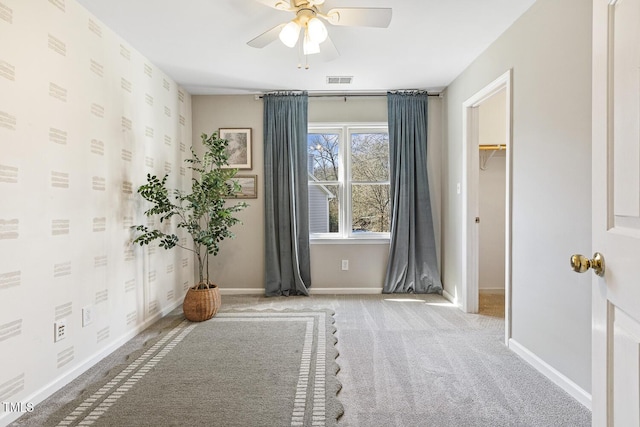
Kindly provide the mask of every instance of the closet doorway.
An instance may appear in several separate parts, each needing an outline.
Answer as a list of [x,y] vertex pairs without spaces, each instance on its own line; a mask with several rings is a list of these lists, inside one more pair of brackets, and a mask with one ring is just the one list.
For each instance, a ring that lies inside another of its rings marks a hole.
[[502,89],[483,102],[478,107],[478,138],[479,160],[478,195],[478,273],[479,313],[496,317],[504,317],[505,297],[505,232],[506,168],[506,90]]
[[505,326],[505,343],[510,338],[511,242],[511,178],[512,174],[511,157],[511,71],[508,71],[463,103],[463,162],[462,199],[463,203],[462,228],[462,308],[465,312],[474,313],[481,311],[487,314],[501,316],[504,312]]

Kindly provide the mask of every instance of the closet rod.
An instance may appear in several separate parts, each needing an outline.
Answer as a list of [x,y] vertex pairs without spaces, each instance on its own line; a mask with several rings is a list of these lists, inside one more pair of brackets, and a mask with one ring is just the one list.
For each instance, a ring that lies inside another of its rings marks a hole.
[[482,150],[504,150],[506,149],[506,145],[504,144],[496,144],[492,145],[479,145],[479,149]]

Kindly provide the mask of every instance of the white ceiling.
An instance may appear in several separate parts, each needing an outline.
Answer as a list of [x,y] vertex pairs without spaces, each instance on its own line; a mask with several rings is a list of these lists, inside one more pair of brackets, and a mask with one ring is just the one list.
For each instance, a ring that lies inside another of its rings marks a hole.
[[[231,94],[254,93],[283,89],[336,92],[376,92],[394,89],[424,89],[437,91],[445,87],[536,1],[529,0],[326,0],[323,11],[335,7],[390,7],[394,11],[389,28],[341,27],[328,25],[329,35],[342,56],[330,62],[323,62],[314,55],[309,57],[310,70],[298,69],[298,49],[286,47],[278,40],[262,49],[250,48],[246,42],[274,26],[294,18],[292,13],[273,9],[253,0],[77,0],[86,8],[183,87],[191,94]],[[351,85],[328,85],[325,78],[329,76],[354,76]]]

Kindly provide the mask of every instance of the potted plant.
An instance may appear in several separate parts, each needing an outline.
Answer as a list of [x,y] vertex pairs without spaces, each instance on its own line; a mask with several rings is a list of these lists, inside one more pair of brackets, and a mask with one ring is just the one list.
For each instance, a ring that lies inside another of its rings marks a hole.
[[178,228],[184,228],[191,237],[191,245],[184,245],[176,234],[168,233],[156,228],[152,229],[144,225],[133,226],[139,233],[132,242],[143,246],[159,239],[159,246],[165,249],[170,249],[176,246],[193,252],[198,262],[199,282],[187,290],[183,304],[183,310],[187,319],[194,321],[207,320],[214,316],[220,306],[221,301],[218,287],[210,281],[208,265],[209,256],[216,256],[220,249],[220,244],[224,239],[235,237],[229,228],[240,221],[233,214],[245,208],[248,204],[241,202],[231,205],[225,200],[240,189],[239,184],[231,179],[235,176],[237,169],[227,169],[222,167],[228,165],[227,140],[219,138],[215,132],[210,135],[202,134],[202,143],[206,150],[201,159],[191,147],[191,159],[185,159],[193,172],[191,191],[187,192],[177,189],[169,190],[166,185],[168,174],[161,180],[155,175],[147,174],[147,183],[139,187],[137,192],[153,205],[143,213],[149,217],[158,215],[160,224],[176,217]]

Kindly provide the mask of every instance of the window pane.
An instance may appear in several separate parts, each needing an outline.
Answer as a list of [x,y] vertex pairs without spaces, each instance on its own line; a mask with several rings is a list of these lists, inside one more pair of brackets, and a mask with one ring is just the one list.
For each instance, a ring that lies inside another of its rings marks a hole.
[[390,232],[390,188],[389,184],[372,185],[358,184],[352,184],[352,230],[354,233],[367,232]]
[[339,135],[334,133],[308,133],[308,169],[310,176],[310,180],[323,181],[338,181],[339,173],[338,167],[339,165]]
[[368,182],[385,181],[389,181],[389,142],[387,133],[355,133],[351,135],[351,176],[353,181],[364,181]]
[[339,212],[338,185],[320,185],[316,183],[310,182],[308,191],[309,193],[309,219],[310,233],[335,233],[339,232]]

